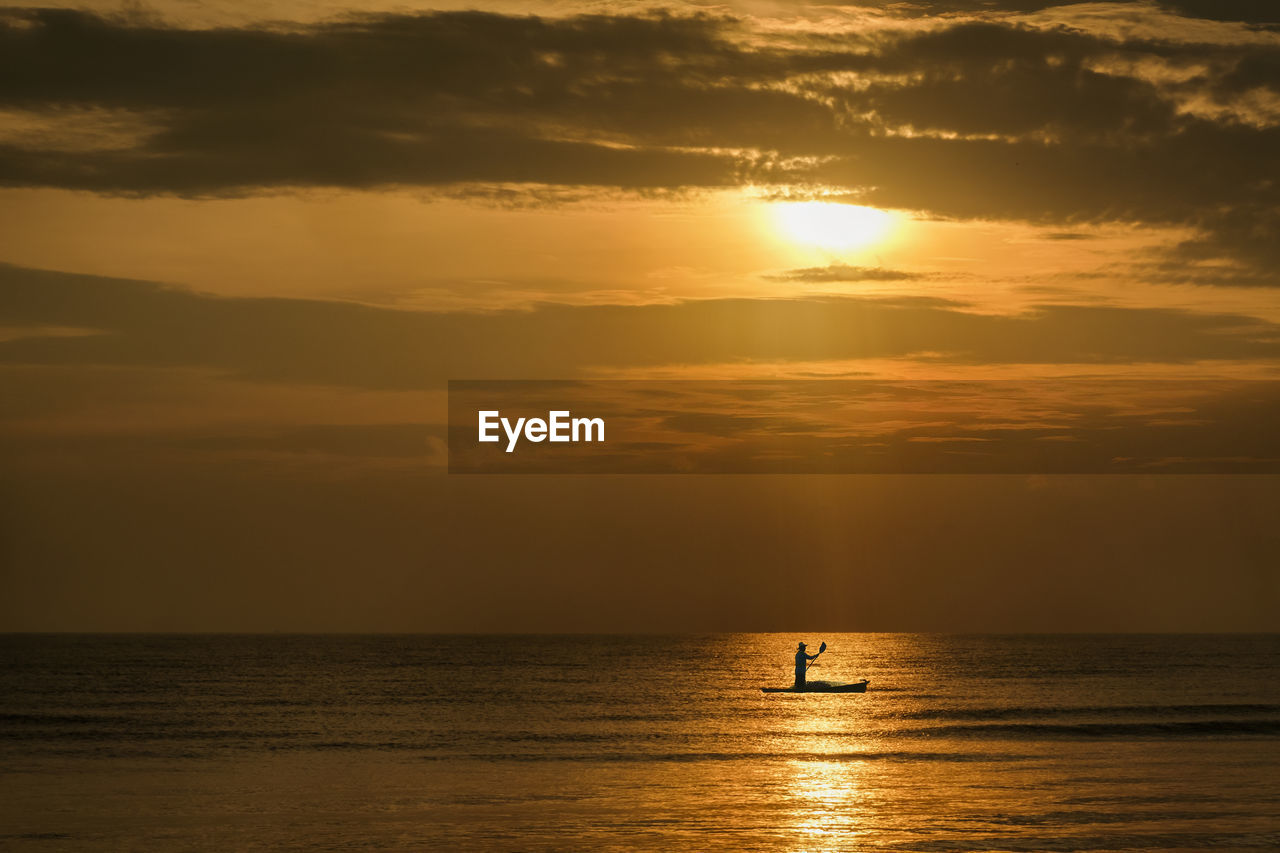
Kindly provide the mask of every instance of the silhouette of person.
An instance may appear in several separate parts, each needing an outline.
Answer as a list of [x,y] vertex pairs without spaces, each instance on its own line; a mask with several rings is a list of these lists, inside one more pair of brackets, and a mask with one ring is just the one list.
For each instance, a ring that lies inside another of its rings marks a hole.
[[806,654],[806,644],[800,641],[795,657],[795,687],[800,688],[804,687],[806,683],[806,671],[808,661],[815,659],[819,656]]

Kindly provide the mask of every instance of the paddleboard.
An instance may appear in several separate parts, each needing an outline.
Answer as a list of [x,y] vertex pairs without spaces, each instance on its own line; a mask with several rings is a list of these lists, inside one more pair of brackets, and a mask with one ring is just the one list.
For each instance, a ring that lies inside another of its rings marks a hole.
[[764,687],[760,689],[765,693],[865,693],[869,682],[868,678],[858,682],[851,683],[825,682],[820,681],[808,682],[801,688],[791,687],[782,688]]

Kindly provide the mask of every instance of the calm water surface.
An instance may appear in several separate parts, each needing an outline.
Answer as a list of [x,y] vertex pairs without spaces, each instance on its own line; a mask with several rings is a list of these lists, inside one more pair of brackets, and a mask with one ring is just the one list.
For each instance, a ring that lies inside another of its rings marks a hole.
[[[1124,636],[766,635],[700,636],[3,636],[0,645],[0,848],[20,850],[249,850],[260,849],[930,851],[1280,850],[1280,636]],[[796,640],[830,644],[812,678],[873,680],[866,695],[762,695],[759,686],[787,684]]]

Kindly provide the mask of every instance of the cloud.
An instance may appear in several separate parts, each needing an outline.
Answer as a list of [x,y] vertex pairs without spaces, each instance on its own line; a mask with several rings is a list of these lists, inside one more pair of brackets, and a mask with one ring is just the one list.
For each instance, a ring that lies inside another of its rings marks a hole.
[[807,361],[912,357],[950,363],[1188,363],[1201,360],[1280,359],[1280,326],[1246,315],[1195,313],[1175,309],[1048,305],[1010,316],[974,314],[963,305],[935,299],[883,300],[833,297],[797,299],[714,299],[650,305],[541,305],[529,311],[469,312],[423,312],[308,299],[214,297],[152,283],[0,266],[0,325],[16,327],[70,327],[98,330],[93,335],[29,337],[0,341],[0,363],[17,365],[168,367],[206,368],[249,380],[380,389],[426,389],[458,377],[523,378],[571,378],[593,369],[758,361]]
[[868,267],[840,264],[832,264],[828,266],[796,269],[773,275],[767,276],[770,280],[813,283],[865,281],[887,282],[919,280],[929,277],[926,273],[915,272],[877,267]]
[[[320,185],[370,187],[397,184],[433,185],[477,181],[637,187],[716,186],[732,183],[745,158],[637,142],[626,133],[630,125],[648,122],[659,137],[663,128],[737,122],[768,129],[823,114],[818,105],[745,87],[699,96],[698,60],[714,66],[719,54],[740,52],[717,40],[721,23],[708,19],[586,17],[559,22],[476,13],[370,17],[294,30],[183,30],[138,26],[59,9],[9,13],[9,26],[0,25],[0,103],[41,116],[93,106],[119,117],[150,115],[154,124],[144,144],[130,149],[69,152],[10,144],[0,149],[1,179],[10,184],[67,186],[106,192],[217,194],[272,187]],[[683,53],[695,58],[676,64],[670,58]],[[676,86],[685,97],[667,97]]]
[[[1083,6],[1087,9],[1105,4],[1085,4],[1075,0],[913,0],[913,2],[893,4],[893,10],[897,15],[927,17],[943,15],[1008,15],[1014,13],[1033,13],[1053,9],[1067,11],[1074,7]],[[1123,3],[1143,11],[1159,9],[1175,15],[1219,21],[1261,24],[1280,24],[1280,14],[1271,0],[1157,0],[1153,3]],[[841,5],[852,7],[881,8],[867,0],[842,0]]]
[[1275,3],[1265,0],[1159,0],[1159,5],[1163,8],[1181,15],[1224,21],[1235,21],[1273,25],[1280,24],[1280,14]]
[[1039,235],[1041,239],[1056,241],[1078,241],[1096,239],[1096,235],[1084,232],[1074,231],[1058,231],[1054,232],[1046,232]]
[[1185,284],[1209,286],[1255,288],[1276,286],[1279,273],[1275,270],[1222,261],[1218,257],[1219,251],[1210,249],[1204,241],[1187,241],[1178,246],[1177,259],[1150,263],[1139,263],[1120,267],[1137,280],[1166,284]]
[[[232,195],[316,186],[369,189],[410,184],[456,195],[529,185],[554,201],[556,188],[657,191],[750,185],[798,190],[819,186],[873,203],[948,217],[1025,220],[1067,231],[1084,222],[1121,221],[1199,229],[1188,250],[1257,265],[1273,264],[1280,234],[1280,182],[1267,180],[1280,140],[1280,45],[1257,30],[1227,26],[1236,44],[1174,38],[1191,20],[1163,14],[1161,39],[1049,24],[1015,23],[1002,13],[1045,8],[1044,3],[958,4],[961,14],[923,27],[891,24],[867,31],[763,30],[750,20],[706,15],[589,15],[554,19],[468,12],[358,16],[317,24],[196,30],[47,8],[0,13],[0,108],[16,130],[0,137],[0,184],[132,194]],[[1236,3],[1237,13],[1253,20],[1265,7]],[[1206,15],[1200,3],[1173,4]]]
[[1178,254],[1185,259],[1232,259],[1250,268],[1235,277],[1235,282],[1260,286],[1280,286],[1280,210],[1263,204],[1232,206],[1223,205],[1205,212],[1199,217],[1200,235],[1178,246]]
[[1037,132],[1057,140],[1075,138],[1096,139],[1105,134],[1120,134],[1132,140],[1177,128],[1176,104],[1165,98],[1154,83],[1089,67],[1091,61],[1121,47],[1084,34],[989,23],[965,23],[903,39],[886,45],[873,67],[886,77],[872,80],[869,86],[839,92],[851,110],[874,112],[877,121],[890,128],[911,127],[914,131],[1020,137]]

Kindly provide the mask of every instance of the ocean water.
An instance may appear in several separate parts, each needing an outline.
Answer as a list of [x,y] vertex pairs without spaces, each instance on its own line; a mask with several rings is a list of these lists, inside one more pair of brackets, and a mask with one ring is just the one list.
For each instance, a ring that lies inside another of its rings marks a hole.
[[[0,637],[0,850],[560,850],[959,851],[1280,850],[1280,635],[964,636],[904,634],[750,635],[693,636],[245,636],[11,635]],[[866,695],[763,695],[759,686],[788,684],[796,640],[830,644],[811,678],[872,681]]]

